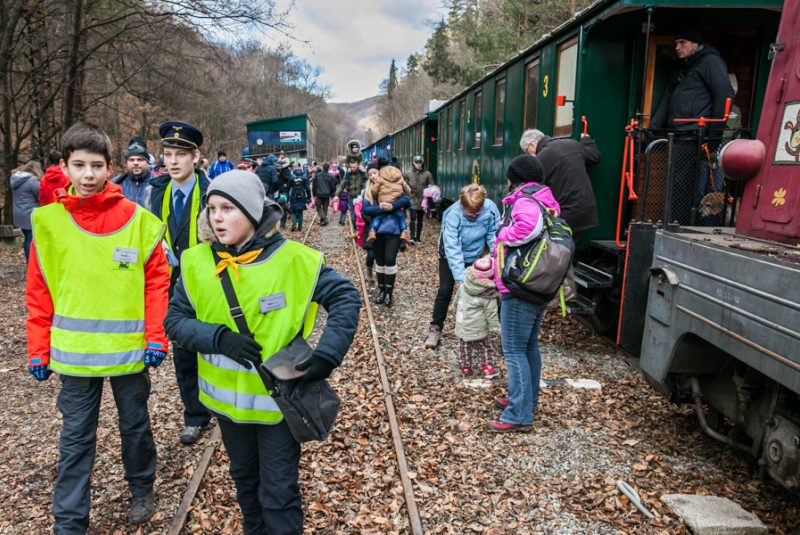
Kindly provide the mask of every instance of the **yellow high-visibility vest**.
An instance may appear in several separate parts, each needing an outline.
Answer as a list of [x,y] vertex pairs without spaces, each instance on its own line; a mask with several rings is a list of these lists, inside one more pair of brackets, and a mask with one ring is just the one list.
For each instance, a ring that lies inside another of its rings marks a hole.
[[[299,243],[287,240],[266,260],[238,266],[239,281],[235,277],[232,267],[226,267],[249,328],[256,340],[263,348],[262,357],[264,361],[288,344],[303,328],[303,336],[307,338],[313,328],[318,306],[312,299],[324,258],[322,254]],[[282,414],[254,368],[249,370],[222,354],[200,354],[198,362],[199,392],[200,401],[211,410],[226,415],[235,422],[246,423],[273,424],[282,421]],[[195,309],[198,320],[206,323],[227,325],[233,332],[238,332],[220,282],[215,273],[215,263],[211,247],[205,243],[184,251],[181,261],[184,288]]]
[[51,331],[50,367],[60,373],[77,376],[111,376],[137,373],[144,369],[145,337],[145,290],[144,267],[163,236],[163,226],[154,215],[138,206],[131,218],[120,230],[107,234],[93,234],[79,227],[61,203],[54,203],[35,210],[32,215],[33,233],[39,265],[53,301],[54,313]]

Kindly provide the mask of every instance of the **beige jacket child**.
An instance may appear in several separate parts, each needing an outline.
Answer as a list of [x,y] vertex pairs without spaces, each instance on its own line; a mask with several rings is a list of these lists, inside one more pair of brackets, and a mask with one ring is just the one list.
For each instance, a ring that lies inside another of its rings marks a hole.
[[411,191],[400,170],[392,166],[386,166],[379,171],[379,176],[376,182],[371,185],[371,192],[373,199],[377,199],[379,203],[391,203],[399,200],[404,192],[411,198]]

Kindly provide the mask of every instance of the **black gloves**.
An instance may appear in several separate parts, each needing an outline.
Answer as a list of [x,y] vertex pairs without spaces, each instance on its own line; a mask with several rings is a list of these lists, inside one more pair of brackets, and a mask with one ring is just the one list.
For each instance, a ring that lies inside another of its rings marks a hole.
[[252,369],[252,364],[260,365],[262,362],[261,352],[263,348],[259,343],[255,341],[252,334],[246,335],[239,334],[227,329],[219,335],[218,351],[248,369]]
[[326,359],[315,355],[304,362],[295,366],[296,370],[300,371],[309,370],[300,379],[304,381],[317,381],[327,379],[331,374],[335,366],[335,365]]

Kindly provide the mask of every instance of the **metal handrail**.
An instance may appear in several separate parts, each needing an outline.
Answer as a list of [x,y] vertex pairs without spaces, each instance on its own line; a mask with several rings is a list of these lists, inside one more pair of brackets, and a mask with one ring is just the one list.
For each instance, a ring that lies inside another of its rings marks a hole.
[[662,145],[668,143],[668,139],[658,139],[649,144],[645,152],[645,165],[643,179],[642,190],[640,198],[640,203],[638,219],[639,222],[643,222],[647,196],[648,192],[648,187],[650,172],[651,153],[656,146]]

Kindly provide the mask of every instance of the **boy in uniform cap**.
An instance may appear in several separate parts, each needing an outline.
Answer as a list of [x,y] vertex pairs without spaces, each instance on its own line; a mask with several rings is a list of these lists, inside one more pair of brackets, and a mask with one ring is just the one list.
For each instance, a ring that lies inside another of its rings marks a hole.
[[[172,340],[200,354],[200,399],[217,417],[243,517],[245,534],[303,535],[303,508],[298,480],[301,446],[294,438],[281,413],[253,367],[266,361],[298,335],[309,336],[319,305],[327,309],[327,324],[310,358],[295,367],[307,381],[325,380],[342,361],[355,335],[361,303],[357,288],[325,264],[323,254],[295,241],[286,240],[278,230],[283,211],[274,201],[265,199],[265,192],[259,178],[250,172],[234,170],[219,177],[208,188],[208,205],[199,216],[200,245],[185,252],[182,261],[185,268],[172,298],[164,327]],[[229,278],[251,335],[241,334],[231,314],[219,277],[224,271]]]
[[90,522],[91,474],[95,459],[98,421],[105,380],[108,376],[118,413],[122,462],[131,495],[130,523],[146,523],[155,513],[156,450],[147,406],[151,385],[148,367],[157,367],[165,358],[168,344],[162,324],[167,310],[168,267],[160,242],[164,226],[151,213],[124,197],[118,186],[107,181],[112,171],[110,140],[102,130],[90,124],[76,124],[61,137],[62,169],[72,185],[55,191],[55,202],[32,212],[33,235],[26,290],[29,371],[39,381],[46,381],[54,370],[58,372],[61,386],[56,403],[63,422],[59,444],[58,471],[53,490],[54,535],[85,535]]
[[147,196],[147,189],[154,176],[151,172],[149,166],[150,155],[147,149],[146,142],[142,137],[135,136],[130,141],[125,154],[126,160],[127,173],[123,174],[112,179],[113,183],[119,185],[124,196],[129,200],[145,207]]
[[[179,259],[184,251],[198,244],[197,218],[205,204],[204,197],[209,184],[205,174],[196,169],[200,156],[199,148],[203,142],[203,134],[191,124],[175,121],[167,121],[159,127],[163,157],[168,173],[152,181],[149,206],[152,212],[164,223],[166,230],[163,243],[171,268],[169,295],[171,296],[180,273]],[[187,444],[196,443],[202,430],[209,428],[211,415],[199,401],[197,372],[197,354],[173,343],[173,357],[179,389],[184,407],[184,428],[180,435],[180,442]]]

